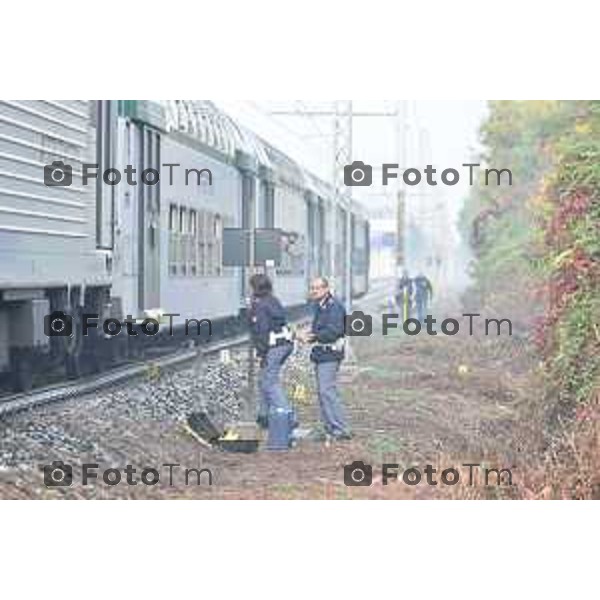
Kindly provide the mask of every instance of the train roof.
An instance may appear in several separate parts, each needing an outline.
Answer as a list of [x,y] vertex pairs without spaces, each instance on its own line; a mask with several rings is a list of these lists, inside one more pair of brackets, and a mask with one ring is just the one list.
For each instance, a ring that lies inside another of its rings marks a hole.
[[[242,126],[212,102],[207,100],[174,100],[161,102],[165,110],[167,130],[183,132],[197,139],[205,145],[218,151],[233,161],[240,152],[252,158],[276,179],[283,180],[290,184],[307,189],[323,199],[332,199],[335,193],[333,186],[307,170],[286,154],[250,130]],[[366,214],[364,208],[352,199],[349,194],[345,194],[338,199],[343,207],[364,218]]]
[[234,159],[238,150],[256,159],[260,164],[269,166],[269,160],[266,148],[260,139],[250,131],[236,123],[231,117],[216,107],[213,102],[205,100],[175,100],[164,102],[168,130],[184,132],[200,141],[204,144],[217,150],[230,158]]

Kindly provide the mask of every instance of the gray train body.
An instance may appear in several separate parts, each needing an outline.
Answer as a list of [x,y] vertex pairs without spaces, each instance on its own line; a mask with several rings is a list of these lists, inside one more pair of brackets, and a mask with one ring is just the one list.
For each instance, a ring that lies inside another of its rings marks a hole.
[[[79,320],[84,312],[122,321],[127,315],[140,319],[150,316],[165,320],[164,314],[175,314],[175,325],[187,319],[209,319],[226,327],[241,324],[250,267],[223,267],[223,231],[227,228],[277,228],[283,230],[281,263],[266,268],[283,303],[290,308],[304,308],[309,278],[319,274],[329,277],[338,295],[362,295],[368,290],[368,221],[350,198],[335,198],[330,186],[303,170],[283,153],[241,127],[209,102],[80,101],[0,101],[0,373],[11,377],[16,388],[29,388],[35,369],[64,368],[69,376],[77,376],[85,359],[97,360],[101,347],[128,351],[129,336],[121,334],[118,342],[98,343],[105,335],[97,329],[84,338],[75,326],[73,336],[46,336],[47,315],[60,311]],[[46,167],[58,160],[72,168],[72,185],[45,185]],[[102,182],[102,172],[111,167],[123,174],[116,186]],[[153,185],[141,182],[141,171],[150,168],[160,172],[160,183]],[[97,176],[84,179],[83,164],[98,163]],[[128,164],[135,168],[137,185],[126,183],[124,173]]]

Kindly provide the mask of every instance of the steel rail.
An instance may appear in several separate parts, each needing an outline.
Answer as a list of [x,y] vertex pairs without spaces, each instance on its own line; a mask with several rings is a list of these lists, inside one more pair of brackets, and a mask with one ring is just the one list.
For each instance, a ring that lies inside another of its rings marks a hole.
[[96,391],[107,386],[144,375],[151,369],[172,367],[214,354],[222,350],[234,348],[248,343],[250,336],[244,335],[196,348],[176,351],[163,356],[119,367],[88,377],[67,383],[63,382],[46,386],[27,392],[0,397],[0,418],[4,416],[39,406],[70,399]]

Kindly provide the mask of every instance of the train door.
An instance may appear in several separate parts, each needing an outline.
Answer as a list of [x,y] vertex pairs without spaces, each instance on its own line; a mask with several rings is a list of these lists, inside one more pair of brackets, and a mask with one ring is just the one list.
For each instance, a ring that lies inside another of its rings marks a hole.
[[138,294],[140,310],[156,309],[160,307],[160,215],[160,187],[159,183],[160,165],[160,133],[156,130],[145,125],[140,125],[138,133],[139,147],[138,183],[139,221],[138,239],[139,247],[139,285]]
[[328,243],[326,214],[326,208],[323,199],[319,197],[318,200],[317,218],[318,238],[318,244],[319,248],[318,255],[318,271],[320,275],[326,276],[330,276],[330,248]]

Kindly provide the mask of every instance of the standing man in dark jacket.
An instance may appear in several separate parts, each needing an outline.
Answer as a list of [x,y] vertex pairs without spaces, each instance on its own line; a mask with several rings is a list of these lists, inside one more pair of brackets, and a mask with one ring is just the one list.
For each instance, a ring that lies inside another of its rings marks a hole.
[[397,306],[401,308],[403,321],[406,321],[410,316],[413,291],[413,284],[406,269],[404,269],[401,278],[398,280],[397,289],[395,296]]
[[430,281],[421,271],[413,281],[414,293],[417,317],[422,324],[424,322],[426,313],[433,296],[433,289]]
[[326,279],[319,277],[312,281],[310,288],[310,296],[314,304],[314,315],[310,332],[303,335],[304,341],[314,344],[311,353],[311,360],[315,367],[321,416],[327,436],[342,440],[351,438],[337,387],[337,373],[344,357],[345,313],[344,307],[332,294]]
[[257,419],[257,423],[264,428],[268,427],[270,418],[275,413],[285,413],[290,422],[290,434],[295,424],[295,417],[287,397],[280,381],[280,373],[283,365],[293,350],[293,345],[291,332],[288,327],[285,311],[281,303],[272,293],[272,283],[266,275],[257,274],[250,277],[250,285],[252,289],[252,295],[250,313],[250,325],[252,339],[258,356],[261,360],[261,368],[259,378],[261,396]]

